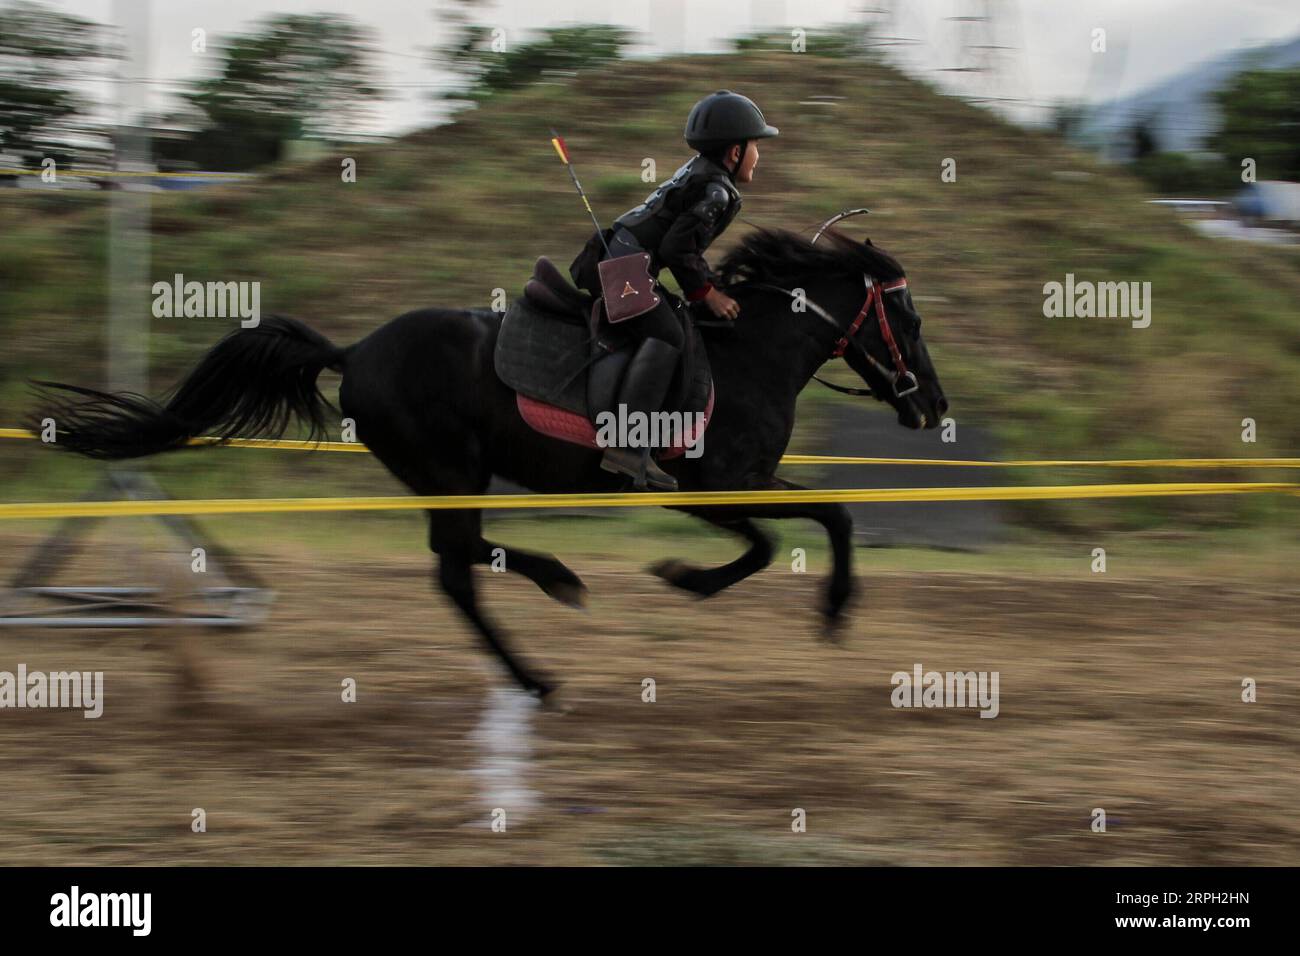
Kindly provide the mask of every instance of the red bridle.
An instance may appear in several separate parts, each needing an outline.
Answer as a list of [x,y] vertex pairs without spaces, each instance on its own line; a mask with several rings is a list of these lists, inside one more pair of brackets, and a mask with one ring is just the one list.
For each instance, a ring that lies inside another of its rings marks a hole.
[[[868,291],[864,303],[844,335],[836,345],[831,357],[842,357],[850,342],[862,326],[869,312],[874,308],[882,338],[890,354],[897,377],[894,385],[896,394],[901,396],[916,390],[915,378],[909,371],[894,337],[883,303],[884,294],[908,289],[905,277],[878,284],[868,276],[863,277]],[[910,381],[912,388],[900,391],[900,384]]]

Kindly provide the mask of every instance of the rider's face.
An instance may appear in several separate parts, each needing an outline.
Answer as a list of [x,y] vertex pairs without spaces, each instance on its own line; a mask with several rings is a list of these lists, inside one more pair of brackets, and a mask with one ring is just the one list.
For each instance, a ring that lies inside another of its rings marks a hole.
[[[754,170],[758,161],[759,153],[757,142],[750,140],[747,145],[745,153],[735,174],[735,180],[740,183],[748,183],[752,181]],[[739,146],[733,146],[733,155],[739,153]]]

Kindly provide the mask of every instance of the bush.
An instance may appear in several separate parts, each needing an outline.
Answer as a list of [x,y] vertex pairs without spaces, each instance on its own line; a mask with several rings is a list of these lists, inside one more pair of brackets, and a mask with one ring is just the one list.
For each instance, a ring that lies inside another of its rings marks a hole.
[[492,50],[492,37],[488,27],[468,26],[458,48],[452,53],[453,65],[474,78],[469,89],[453,94],[449,98],[479,101],[504,91],[515,89],[534,83],[550,72],[569,72],[602,67],[620,58],[622,49],[629,44],[630,34],[620,27],[592,24],[545,30],[539,38],[499,52]]
[[1148,154],[1130,164],[1131,171],[1147,182],[1158,192],[1165,195],[1202,196],[1224,195],[1232,192],[1240,186],[1239,171],[1221,158],[1202,159],[1184,153],[1161,152]]

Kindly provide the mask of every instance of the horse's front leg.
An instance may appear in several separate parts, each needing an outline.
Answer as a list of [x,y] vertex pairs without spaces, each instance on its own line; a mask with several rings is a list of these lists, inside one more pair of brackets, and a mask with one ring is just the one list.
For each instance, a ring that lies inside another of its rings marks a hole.
[[[715,507],[684,507],[677,509],[744,536],[751,542],[751,548],[737,559],[718,568],[702,569],[674,560],[663,561],[651,568],[652,572],[672,585],[702,596],[709,596],[746,578],[769,565],[774,557],[770,539],[754,524],[752,519],[784,519],[799,518],[813,520],[824,526],[830,540],[833,564],[822,610],[825,636],[833,640],[837,635],[842,613],[853,594],[855,585],[852,570],[852,517],[841,503],[801,503]],[[804,489],[798,485],[774,476],[764,487],[770,489]]]
[[715,568],[700,568],[676,559],[668,559],[651,566],[651,572],[673,586],[703,597],[709,597],[747,578],[768,566],[773,558],[772,540],[737,509],[728,507],[685,507],[680,510],[741,536],[751,544],[748,550],[731,562]]
[[[820,523],[827,533],[831,545],[833,564],[822,612],[824,616],[824,634],[829,639],[836,639],[843,620],[841,614],[854,593],[856,584],[853,574],[853,551],[852,542],[853,520],[846,506],[840,503],[809,503],[786,506],[800,510],[791,517],[807,517]],[[773,486],[801,490],[804,487],[774,476]]]
[[[853,556],[852,541],[853,520],[845,506],[838,503],[800,503],[742,506],[733,510],[742,511],[746,518],[781,519],[809,519],[821,524],[828,534],[832,555],[832,569],[821,611],[824,619],[823,632],[828,639],[836,639],[843,620],[841,615],[856,590],[852,569]],[[802,486],[773,476],[766,487],[770,489],[807,490]]]

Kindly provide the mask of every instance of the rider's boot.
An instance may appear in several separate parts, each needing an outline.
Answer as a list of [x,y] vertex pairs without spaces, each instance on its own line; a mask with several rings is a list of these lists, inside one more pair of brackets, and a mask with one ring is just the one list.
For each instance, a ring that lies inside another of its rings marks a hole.
[[[668,343],[653,337],[644,340],[628,365],[616,405],[624,405],[629,416],[634,412],[641,412],[648,417],[660,411],[675,369],[680,350]],[[640,490],[677,491],[677,480],[662,470],[655,461],[650,447],[638,448],[606,448],[601,469],[632,476],[634,486]]]

